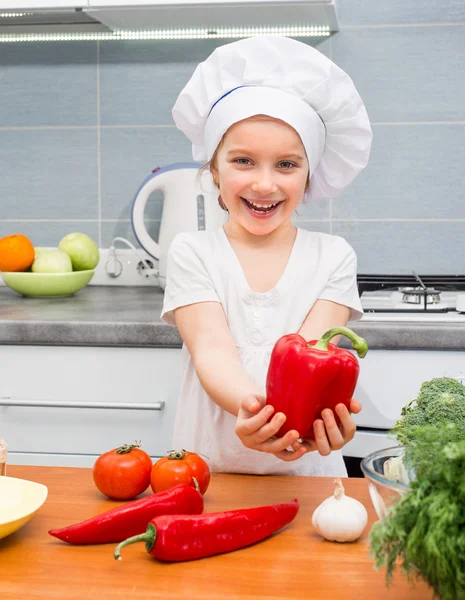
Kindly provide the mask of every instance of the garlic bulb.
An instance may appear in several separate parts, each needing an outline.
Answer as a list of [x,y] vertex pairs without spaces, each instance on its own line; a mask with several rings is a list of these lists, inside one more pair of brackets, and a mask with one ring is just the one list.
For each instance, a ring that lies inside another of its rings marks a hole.
[[404,464],[404,460],[402,456],[390,457],[384,464],[383,469],[385,477],[391,481],[403,483],[407,485],[409,484],[409,476],[406,468]]
[[364,506],[358,501],[345,495],[341,479],[337,478],[334,482],[336,485],[335,491],[333,496],[323,501],[316,509],[313,514],[312,523],[317,533],[329,541],[346,542],[354,541],[360,537],[366,527],[368,518],[367,512]]

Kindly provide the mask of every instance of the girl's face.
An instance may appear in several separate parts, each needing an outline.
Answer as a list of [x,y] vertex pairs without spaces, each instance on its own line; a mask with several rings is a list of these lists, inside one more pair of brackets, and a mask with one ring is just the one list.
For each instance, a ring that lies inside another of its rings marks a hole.
[[290,223],[291,216],[301,201],[308,181],[309,167],[304,147],[298,134],[292,127],[282,121],[264,116],[258,116],[241,121],[233,125],[226,133],[216,154],[216,164],[211,166],[212,175],[219,186],[222,199],[229,212],[230,219],[253,235],[266,235],[283,226]]

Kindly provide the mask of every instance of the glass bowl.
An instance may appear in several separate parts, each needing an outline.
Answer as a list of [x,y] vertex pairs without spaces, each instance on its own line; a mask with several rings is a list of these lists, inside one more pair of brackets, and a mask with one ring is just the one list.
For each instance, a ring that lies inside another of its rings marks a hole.
[[362,460],[361,467],[362,471],[367,482],[371,499],[379,519],[384,519],[388,508],[396,504],[401,497],[410,490],[409,484],[415,479],[415,474],[413,468],[409,466],[406,457],[406,446],[397,446],[377,451],[367,456]]

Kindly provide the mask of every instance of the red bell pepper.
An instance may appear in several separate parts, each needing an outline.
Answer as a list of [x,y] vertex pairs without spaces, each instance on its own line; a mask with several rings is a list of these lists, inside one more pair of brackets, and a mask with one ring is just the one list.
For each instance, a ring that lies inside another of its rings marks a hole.
[[129,544],[141,541],[145,542],[147,551],[158,560],[174,562],[194,560],[243,548],[264,539],[282,528],[294,519],[299,509],[299,502],[295,499],[290,503],[198,515],[172,515],[156,517],[150,521],[144,534],[130,538],[117,546],[114,553],[115,559],[121,559],[120,550]]
[[[314,440],[313,422],[321,416],[322,411],[327,408],[334,411],[336,405],[342,403],[348,408],[358,379],[359,365],[357,358],[349,351],[328,342],[335,336],[342,334],[351,339],[354,348],[360,358],[364,357],[368,350],[367,342],[346,327],[336,327],[328,331],[317,341],[307,342],[300,334],[291,334],[283,336],[276,342],[271,355],[266,384],[266,403],[273,406],[275,412],[283,412],[287,419],[276,435],[282,438],[289,430],[298,430],[301,439]],[[334,412],[338,426],[341,421]]]
[[201,514],[204,508],[203,497],[199,490],[187,484],[179,484],[169,489],[140,499],[106,511],[90,519],[59,529],[49,530],[49,534],[71,544],[96,544],[120,542],[130,536],[140,534],[145,531],[151,519],[160,515],[173,514]]

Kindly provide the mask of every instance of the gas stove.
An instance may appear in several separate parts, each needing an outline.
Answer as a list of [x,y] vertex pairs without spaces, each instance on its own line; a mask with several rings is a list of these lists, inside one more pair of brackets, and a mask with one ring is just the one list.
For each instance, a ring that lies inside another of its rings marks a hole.
[[[361,363],[360,373],[354,395],[362,404],[363,410],[353,417],[358,427],[354,437],[343,449],[344,457],[350,474],[359,474],[360,459],[371,452],[396,445],[397,441],[389,433],[405,405],[417,396],[422,383],[436,377],[449,376],[465,382],[465,351],[461,349],[444,351],[435,345],[437,337],[446,337],[450,329],[465,329],[465,275],[413,275],[357,275],[358,288],[364,312],[361,321],[368,327],[373,322],[373,329],[382,332],[391,328],[395,331],[425,329],[432,345],[419,351],[415,346],[400,349],[384,348],[380,344],[370,350]],[[405,331],[401,335],[405,342]]]
[[358,288],[364,312],[363,321],[395,321],[422,322],[426,321],[447,322],[465,322],[465,275],[428,275],[420,276],[415,273],[411,275],[361,275],[357,276]]

